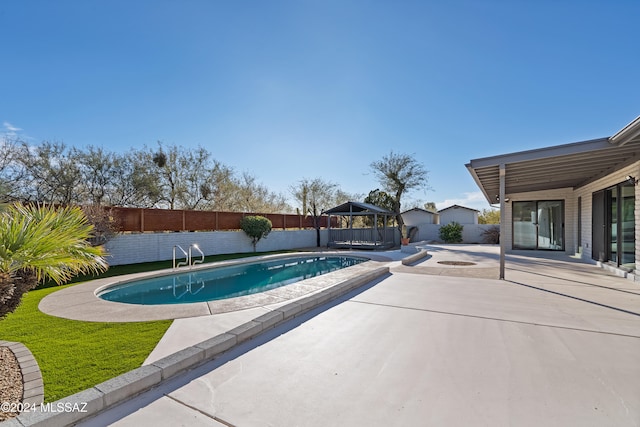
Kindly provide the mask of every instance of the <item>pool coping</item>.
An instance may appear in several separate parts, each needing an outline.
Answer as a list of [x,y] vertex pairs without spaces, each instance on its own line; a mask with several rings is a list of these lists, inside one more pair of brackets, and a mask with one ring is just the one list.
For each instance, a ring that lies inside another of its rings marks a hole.
[[[218,358],[234,347],[309,311],[338,298],[377,279],[389,274],[390,270],[389,264],[377,262],[370,264],[368,269],[309,295],[287,303],[232,329],[197,344],[188,347],[148,364],[101,383],[93,387],[51,403],[49,407],[61,407],[80,408],[80,411],[36,411],[22,414],[5,422],[8,427],[46,426],[50,427],[71,425],[94,416],[106,409],[125,401],[181,374]],[[350,269],[370,263],[362,263],[339,271]]]
[[[232,312],[256,307],[277,306],[319,291],[354,277],[366,274],[368,271],[393,260],[378,254],[368,254],[337,251],[324,251],[320,252],[299,252],[265,255],[198,265],[188,268],[159,270],[94,280],[66,288],[52,293],[41,300],[38,307],[44,314],[75,320],[101,322],[129,322],[165,320],[203,316]],[[101,289],[139,279],[162,276],[179,271],[192,271],[301,256],[309,257],[334,255],[369,258],[369,261],[308,279],[256,294],[227,299],[193,303],[161,305],[145,305],[129,304],[102,300],[95,294]]]

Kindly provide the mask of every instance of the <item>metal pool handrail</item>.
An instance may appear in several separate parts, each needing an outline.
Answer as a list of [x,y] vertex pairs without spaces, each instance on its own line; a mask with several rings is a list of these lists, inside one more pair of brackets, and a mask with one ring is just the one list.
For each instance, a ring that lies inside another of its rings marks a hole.
[[[205,258],[205,256],[203,252],[202,252],[197,244],[191,244],[189,248],[189,255],[188,253],[190,264],[191,266],[196,264],[203,263]],[[192,249],[194,249],[200,254],[201,258],[201,259],[193,261],[192,260]]]
[[[179,268],[181,266],[190,264],[190,254],[189,254],[179,245],[174,245],[173,250],[173,269]],[[176,264],[176,248],[180,249],[180,251],[184,254],[185,258],[185,261],[181,261]]]

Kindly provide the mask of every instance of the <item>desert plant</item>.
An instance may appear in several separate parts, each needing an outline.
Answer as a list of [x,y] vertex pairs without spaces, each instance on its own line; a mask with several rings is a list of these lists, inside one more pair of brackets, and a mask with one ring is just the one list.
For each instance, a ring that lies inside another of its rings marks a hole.
[[20,303],[23,294],[36,287],[39,281],[49,279],[59,284],[63,284],[77,274],[103,271],[107,269],[102,247],[92,247],[87,240],[92,237],[93,228],[80,208],[43,206],[15,204],[0,212],[0,318],[14,311]]
[[493,244],[499,244],[500,242],[500,227],[496,225],[497,226],[493,226],[486,229],[482,232],[483,240],[484,243]]
[[463,226],[456,222],[452,222],[448,224],[440,227],[439,234],[440,238],[446,243],[462,243],[462,236]]
[[266,237],[270,232],[272,228],[272,224],[270,220],[262,216],[246,216],[242,218],[240,225],[241,229],[251,238],[254,250],[256,253],[256,246],[259,240]]

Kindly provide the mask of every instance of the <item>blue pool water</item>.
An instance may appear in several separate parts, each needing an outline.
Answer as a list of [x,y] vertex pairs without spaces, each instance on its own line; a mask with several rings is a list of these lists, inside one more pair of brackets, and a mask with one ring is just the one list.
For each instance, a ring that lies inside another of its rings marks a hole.
[[259,262],[171,274],[164,276],[138,280],[108,287],[98,292],[98,297],[110,301],[144,305],[189,303],[225,299],[262,292],[357,264],[368,260],[363,258],[339,256],[318,256],[314,257],[298,257]]

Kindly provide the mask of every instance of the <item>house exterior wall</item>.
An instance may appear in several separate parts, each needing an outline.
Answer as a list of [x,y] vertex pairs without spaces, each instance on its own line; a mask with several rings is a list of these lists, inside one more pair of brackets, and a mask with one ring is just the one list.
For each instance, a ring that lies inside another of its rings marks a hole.
[[[243,231],[214,231],[212,232],[186,232],[121,234],[116,236],[105,244],[105,248],[108,254],[107,259],[109,265],[117,265],[168,260],[172,259],[174,245],[180,245],[186,252],[191,244],[197,244],[205,255],[253,252],[251,241]],[[316,230],[299,230],[273,231],[265,238],[260,240],[257,245],[257,251],[269,251],[293,249],[316,246]],[[321,231],[321,245],[327,246],[328,231],[324,229]]]
[[[638,161],[577,189],[568,188],[544,191],[508,194],[509,201],[506,205],[506,211],[501,215],[506,226],[502,236],[506,244],[506,251],[513,251],[512,205],[516,201],[564,200],[565,224],[564,230],[565,246],[565,252],[579,257],[586,261],[592,261],[592,194],[626,181],[629,175],[640,179],[640,161]],[[640,267],[640,185],[635,185],[635,265]],[[578,230],[578,198],[581,198],[581,230]],[[578,232],[581,232],[581,246],[578,245]]]
[[435,224],[438,222],[436,220],[437,214],[432,213],[420,210],[410,210],[402,213],[402,218],[406,226],[417,226],[423,224]]
[[412,239],[413,242],[426,241],[440,241],[439,232],[441,226],[449,223],[455,221],[463,225],[463,243],[483,243],[484,239],[483,232],[494,225],[477,224],[478,212],[464,208],[453,208],[443,211],[443,215],[450,211],[448,222],[443,222],[439,221],[440,215],[420,210],[410,210],[401,214],[407,227],[418,227],[418,232]]
[[506,225],[501,237],[505,239],[506,247],[507,251],[513,251],[513,233],[512,212],[513,202],[521,201],[558,200],[564,201],[564,218],[565,223],[564,230],[564,242],[565,252],[572,253],[575,249],[575,238],[576,234],[573,228],[574,221],[572,219],[574,215],[575,207],[575,201],[573,189],[568,188],[553,190],[508,194],[509,201],[506,204],[506,211],[503,219]]
[[448,208],[439,212],[440,218],[440,224],[444,225],[448,224],[452,222],[456,222],[460,224],[478,224],[478,212],[469,209],[458,207],[451,207],[453,208]]
[[[575,199],[582,196],[582,248],[575,247],[576,254],[580,252],[582,258],[586,260],[592,259],[592,193],[602,190],[625,181],[629,175],[640,178],[640,162],[635,163],[620,169],[575,191]],[[640,265],[639,260],[639,253],[640,245],[639,238],[640,234],[639,215],[639,206],[640,186],[636,185],[635,188],[635,249],[636,265]],[[577,212],[573,220],[575,223],[575,231],[577,236]]]

